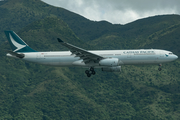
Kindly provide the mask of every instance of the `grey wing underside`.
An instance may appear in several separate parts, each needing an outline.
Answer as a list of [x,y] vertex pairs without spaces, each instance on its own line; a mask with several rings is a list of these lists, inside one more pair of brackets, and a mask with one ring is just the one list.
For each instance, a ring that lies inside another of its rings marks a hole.
[[76,55],[76,57],[78,57],[83,60],[84,63],[87,64],[91,62],[97,63],[102,59],[104,59],[102,56],[95,54],[83,49],[70,44],[63,41],[59,38],[57,38],[61,45],[62,45],[68,48],[72,54]]

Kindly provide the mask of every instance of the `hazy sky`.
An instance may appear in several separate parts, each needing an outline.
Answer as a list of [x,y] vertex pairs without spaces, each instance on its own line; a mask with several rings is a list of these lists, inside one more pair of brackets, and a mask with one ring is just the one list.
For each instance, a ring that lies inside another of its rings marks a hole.
[[41,0],[49,4],[60,7],[64,8],[71,11],[79,14],[91,20],[96,21],[105,20],[115,24],[125,24],[141,18],[143,18],[156,15],[169,14],[180,14],[180,0]]

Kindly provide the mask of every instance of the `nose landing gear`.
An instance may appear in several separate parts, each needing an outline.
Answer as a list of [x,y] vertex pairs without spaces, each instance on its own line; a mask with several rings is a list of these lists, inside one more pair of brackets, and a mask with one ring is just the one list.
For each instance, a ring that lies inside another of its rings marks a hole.
[[162,68],[162,64],[159,64],[159,66],[158,70],[161,71],[162,70],[161,66]]
[[87,77],[91,77],[91,75],[95,75],[97,73],[95,72],[93,67],[89,68],[91,69],[85,71],[85,72],[87,75]]

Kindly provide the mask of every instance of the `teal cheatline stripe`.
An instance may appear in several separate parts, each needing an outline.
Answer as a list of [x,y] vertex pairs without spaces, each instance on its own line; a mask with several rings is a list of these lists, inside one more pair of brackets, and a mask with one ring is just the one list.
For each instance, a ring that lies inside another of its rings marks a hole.
[[14,31],[4,31],[7,38],[13,51],[16,52],[38,52],[34,50],[27,45]]

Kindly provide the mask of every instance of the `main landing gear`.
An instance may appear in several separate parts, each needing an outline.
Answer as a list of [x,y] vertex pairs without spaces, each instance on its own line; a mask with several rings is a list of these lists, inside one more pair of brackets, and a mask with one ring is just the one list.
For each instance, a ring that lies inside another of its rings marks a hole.
[[85,71],[85,72],[87,75],[87,77],[91,77],[91,75],[95,75],[97,73],[95,72],[93,67],[89,68],[91,69]]
[[159,64],[159,66],[158,70],[161,71],[162,70],[161,66],[162,68],[162,64]]

